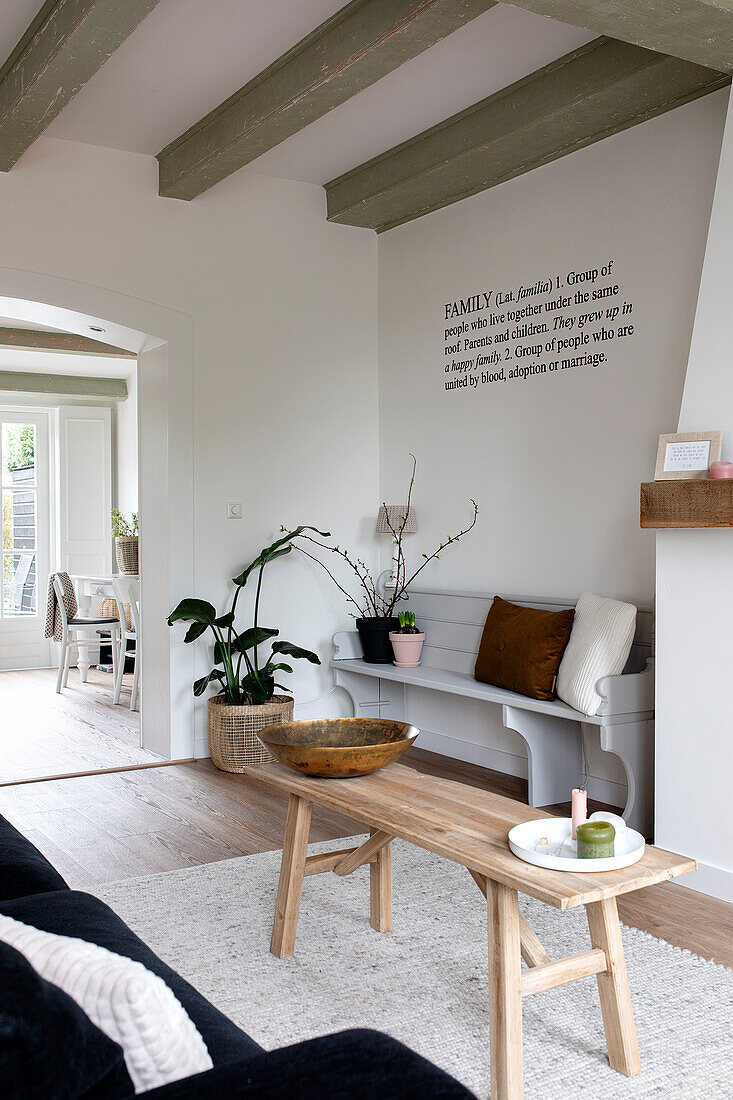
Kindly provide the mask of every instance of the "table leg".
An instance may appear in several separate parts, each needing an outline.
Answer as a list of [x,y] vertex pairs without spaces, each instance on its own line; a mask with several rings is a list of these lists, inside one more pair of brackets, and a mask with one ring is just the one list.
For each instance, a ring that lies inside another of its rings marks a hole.
[[[78,630],[76,635],[79,644],[76,648],[78,669],[81,683],[86,683],[88,679],[88,671],[91,666],[90,651],[93,635],[89,630]],[[91,615],[91,605],[92,599],[91,594],[87,592],[85,584],[78,582],[77,600],[80,615],[88,617]],[[88,644],[84,645],[84,639],[89,639]]]
[[297,925],[312,811],[312,802],[291,793],[289,800],[287,819],[270,950],[276,956],[282,958],[291,956],[294,952]]
[[597,974],[597,980],[610,1065],[615,1069],[628,1076],[637,1074],[641,1067],[619,920],[616,899],[612,898],[585,905],[592,946],[605,952],[608,970]]
[[[370,864],[370,921],[372,928],[380,932],[392,931],[392,845],[390,840],[381,847],[374,862]],[[379,831],[372,829],[371,834],[373,835]]]
[[522,1014],[522,997],[520,943],[520,924],[517,892],[502,884],[487,879],[488,942],[488,963],[490,1010],[491,1076],[491,1100],[521,1100],[523,1093]]

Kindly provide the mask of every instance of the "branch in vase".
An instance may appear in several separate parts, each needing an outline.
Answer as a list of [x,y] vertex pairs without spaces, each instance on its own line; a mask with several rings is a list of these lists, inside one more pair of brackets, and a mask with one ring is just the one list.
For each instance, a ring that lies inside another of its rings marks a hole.
[[472,498],[471,502],[474,509],[473,517],[471,523],[466,527],[453,536],[449,536],[446,541],[441,543],[435,552],[429,555],[423,555],[425,560],[404,585],[402,591],[406,592],[415,579],[430,561],[439,558],[442,551],[449,546],[459,541],[465,535],[471,531],[476,524],[478,515],[478,506]]
[[339,590],[345,597],[357,610],[361,618],[369,618],[368,614],[336,579],[333,574],[323,562],[319,558],[305,550],[301,546],[296,546],[297,551],[318,564],[327,574]]
[[[339,546],[330,547],[307,535],[300,535],[301,540],[308,541],[322,549],[335,554],[343,559],[353,571],[364,591],[367,600],[366,613],[362,613],[364,617],[371,617],[372,610],[375,617],[381,617],[384,613],[380,607],[381,599],[370,571],[360,559],[352,560],[349,554]],[[320,559],[311,555],[329,574],[333,576]],[[352,603],[359,607],[358,602],[349,596]],[[346,590],[333,579],[342,592]]]

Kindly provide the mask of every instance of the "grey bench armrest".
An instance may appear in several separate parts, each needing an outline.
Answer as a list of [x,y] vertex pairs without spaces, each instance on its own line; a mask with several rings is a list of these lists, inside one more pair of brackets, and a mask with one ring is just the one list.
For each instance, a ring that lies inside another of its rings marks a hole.
[[637,673],[626,673],[619,675],[601,678],[595,687],[604,700],[598,716],[627,715],[631,714],[654,713],[654,660],[650,658],[645,669]]

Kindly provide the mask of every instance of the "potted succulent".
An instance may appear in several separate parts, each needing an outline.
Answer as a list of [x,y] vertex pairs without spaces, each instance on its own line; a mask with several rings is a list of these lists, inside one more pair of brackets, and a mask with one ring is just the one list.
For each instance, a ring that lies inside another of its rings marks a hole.
[[[317,654],[279,638],[279,629],[260,626],[259,609],[264,569],[267,564],[290,553],[293,548],[292,540],[307,529],[327,538],[329,533],[301,527],[289,532],[261,552],[232,582],[235,588],[229,610],[219,616],[211,602],[193,598],[183,599],[166,620],[170,626],[179,621],[191,623],[183,639],[190,644],[210,629],[214,639],[213,670],[193,683],[193,694],[200,697],[213,682],[219,685],[221,693],[208,699],[208,738],[212,762],[223,771],[243,772],[247,767],[272,758],[257,737],[258,731],[270,725],[292,720],[294,701],[292,696],[275,694],[276,689],[287,691],[275,678],[293,672],[292,666],[282,659],[304,659],[314,664],[321,664]],[[235,623],[239,596],[253,574],[257,575],[252,625],[240,632]],[[262,655],[262,646],[267,646],[266,656]]]
[[123,574],[136,576],[139,572],[139,536],[138,513],[133,511],[130,523],[118,509],[111,509],[112,533],[115,540],[115,551],[118,569]]
[[410,668],[419,666],[423,644],[425,640],[425,633],[417,630],[415,612],[407,611],[400,611],[398,617],[399,626],[397,630],[389,632],[389,637],[394,653],[394,664],[399,667]]
[[[361,641],[365,663],[390,663],[395,660],[390,635],[398,630],[399,621],[395,614],[398,603],[409,598],[408,588],[432,560],[439,559],[443,550],[456,543],[474,527],[477,521],[478,509],[476,502],[471,500],[473,512],[470,522],[454,535],[447,536],[431,554],[422,553],[422,562],[409,576],[404,551],[404,539],[409,516],[416,469],[416,456],[411,455],[413,463],[404,512],[394,523],[389,518],[389,511],[385,503],[384,508],[393,540],[394,582],[388,585],[380,586],[365,563],[338,545],[330,545],[304,532],[314,530],[305,526],[297,537],[296,548],[323,568],[354,610],[352,612]],[[303,543],[315,546],[341,559],[355,575],[357,585],[354,595],[341,583],[320,557],[306,549]]]

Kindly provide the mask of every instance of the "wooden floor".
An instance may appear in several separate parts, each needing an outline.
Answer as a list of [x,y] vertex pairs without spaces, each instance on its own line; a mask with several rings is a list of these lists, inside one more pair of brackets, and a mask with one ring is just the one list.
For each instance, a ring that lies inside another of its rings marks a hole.
[[[48,856],[72,886],[76,888],[281,848],[286,809],[285,799],[242,777],[218,772],[207,760],[192,764],[0,788],[0,810]],[[733,967],[733,907],[674,883],[662,884],[619,899],[621,920],[702,956]],[[412,748],[402,761],[416,769],[526,800],[526,781]],[[315,807],[311,835],[312,842],[352,835],[357,830],[350,820]]]
[[129,709],[132,675],[124,676],[120,704],[113,705],[112,676],[93,668],[89,670],[87,683],[81,684],[77,669],[71,669],[67,686],[60,695],[55,692],[56,670],[48,669],[0,673],[0,783],[157,761],[160,757],[139,748],[140,713]]

